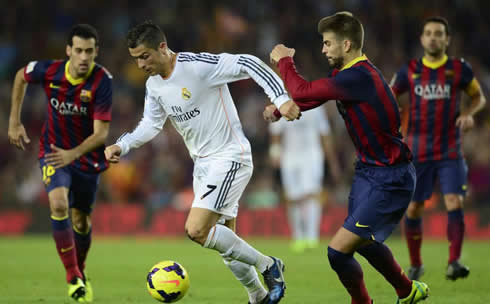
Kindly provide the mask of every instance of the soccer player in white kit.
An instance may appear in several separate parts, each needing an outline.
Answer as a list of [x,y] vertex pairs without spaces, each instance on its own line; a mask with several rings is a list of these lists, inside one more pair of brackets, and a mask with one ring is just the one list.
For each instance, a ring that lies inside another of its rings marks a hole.
[[[151,140],[162,130],[164,123],[168,119],[182,136],[194,162],[193,185],[195,197],[185,225],[186,232],[190,239],[207,248],[216,250],[221,254],[225,263],[246,289],[249,296],[249,303],[279,303],[284,294],[286,288],[283,276],[284,264],[280,259],[262,254],[234,233],[239,200],[252,175],[253,168],[250,144],[243,132],[236,109],[226,83],[251,78],[262,87],[271,100],[279,110],[292,103],[279,77],[261,60],[251,55],[240,55],[180,52],[175,53],[169,49],[164,34],[157,25],[148,20],[130,30],[127,37],[130,55],[135,59],[139,67],[150,75],[146,83],[146,92],[143,118],[132,133],[121,136],[115,144],[106,148],[105,155],[110,162],[117,163],[121,156]],[[255,267],[260,271],[269,290],[267,292],[260,282]],[[297,112],[285,115],[286,119],[293,120],[299,117],[300,113],[296,105]]]
[[334,154],[333,143],[330,137],[330,128],[324,106],[303,113],[301,120],[292,123],[283,120],[270,124],[269,129],[271,136],[270,155],[273,166],[280,168],[282,185],[288,202],[288,214],[290,226],[292,230],[292,240],[291,249],[295,252],[302,252],[306,249],[318,247],[319,243],[319,237],[322,209],[321,203],[319,200],[322,188],[324,173],[324,154],[327,159],[329,170],[334,181],[338,181],[340,174],[338,163]]

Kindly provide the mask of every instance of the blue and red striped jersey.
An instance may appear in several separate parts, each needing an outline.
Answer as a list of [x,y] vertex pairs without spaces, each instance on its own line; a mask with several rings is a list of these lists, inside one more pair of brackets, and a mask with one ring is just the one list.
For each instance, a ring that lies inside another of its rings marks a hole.
[[407,145],[403,143],[400,131],[400,115],[396,101],[389,86],[380,72],[364,55],[355,59],[339,71],[335,71],[330,77],[308,82],[299,75],[295,68],[292,57],[287,57],[280,60],[279,65],[280,72],[293,99],[302,111],[314,108],[330,100],[336,100],[338,110],[344,120],[349,134],[355,146],[359,160],[370,165],[389,166],[411,161],[411,153]]
[[424,59],[413,59],[399,70],[392,79],[391,86],[396,96],[409,91],[408,122],[405,140],[414,155],[414,161],[419,162],[462,158],[460,129],[456,125],[456,120],[460,113],[461,90],[467,90],[471,84],[476,84],[472,70],[469,64],[462,59],[449,58],[445,56],[441,61],[434,63],[428,62]]
[[[40,147],[38,157],[42,158],[45,154],[51,152],[50,144],[66,149],[74,148],[80,144],[93,133],[93,120],[111,121],[112,95],[112,76],[104,67],[94,64],[85,78],[75,79],[69,76],[68,71],[69,61],[63,60],[31,61],[24,69],[24,78],[29,83],[39,83],[43,86],[47,99],[47,118],[43,126],[40,141]],[[93,151],[85,154],[71,164],[82,171],[91,172],[100,172],[109,167],[104,155],[104,146],[100,146]]]

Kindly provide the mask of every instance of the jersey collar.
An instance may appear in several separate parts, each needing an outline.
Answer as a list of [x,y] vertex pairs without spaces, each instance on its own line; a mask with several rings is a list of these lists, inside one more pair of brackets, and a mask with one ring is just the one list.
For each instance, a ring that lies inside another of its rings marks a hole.
[[352,67],[352,66],[361,61],[368,60],[367,56],[363,54],[364,55],[355,58],[347,64],[341,69],[341,71]]
[[425,56],[422,59],[423,66],[424,65],[432,69],[436,69],[440,67],[446,63],[448,59],[448,57],[445,53],[443,57],[443,58],[435,62],[429,62]]
[[70,61],[68,60],[65,66],[65,75],[66,79],[70,82],[71,85],[78,85],[80,84],[88,78],[91,74],[95,66],[95,63],[93,62],[90,67],[89,70],[85,76],[80,78],[74,78],[69,72],[69,67]]

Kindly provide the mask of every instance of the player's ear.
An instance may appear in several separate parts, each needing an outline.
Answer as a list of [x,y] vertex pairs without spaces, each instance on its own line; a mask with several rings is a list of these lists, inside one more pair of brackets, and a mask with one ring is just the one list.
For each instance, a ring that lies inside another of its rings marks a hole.
[[349,52],[352,48],[352,42],[350,40],[346,39],[344,40],[343,41],[343,48],[345,53]]
[[70,45],[66,45],[66,53],[68,57],[71,57],[72,49]]
[[159,46],[158,48],[160,52],[165,53],[166,53],[167,45],[167,43],[165,42],[160,42]]
[[94,57],[95,59],[98,55],[99,48],[97,45],[95,48],[95,57]]

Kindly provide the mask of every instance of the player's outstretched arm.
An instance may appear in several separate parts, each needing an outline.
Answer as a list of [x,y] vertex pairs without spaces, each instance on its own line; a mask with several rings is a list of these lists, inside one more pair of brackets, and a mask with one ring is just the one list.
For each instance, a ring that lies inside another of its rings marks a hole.
[[22,105],[24,98],[27,86],[27,82],[24,77],[24,68],[20,68],[16,74],[12,90],[11,107],[9,121],[8,134],[9,142],[14,145],[21,150],[25,150],[24,144],[30,143],[30,139],[28,137],[20,118],[21,114]]

